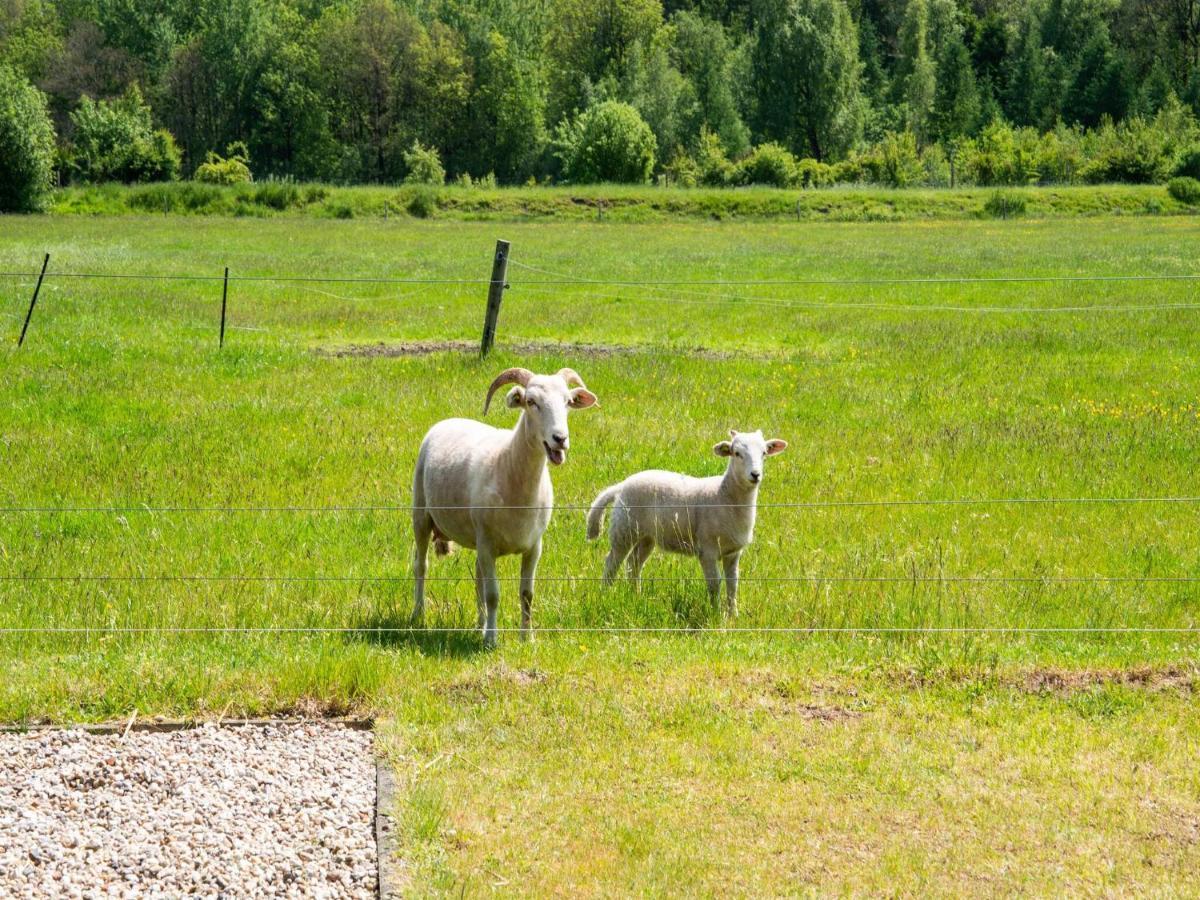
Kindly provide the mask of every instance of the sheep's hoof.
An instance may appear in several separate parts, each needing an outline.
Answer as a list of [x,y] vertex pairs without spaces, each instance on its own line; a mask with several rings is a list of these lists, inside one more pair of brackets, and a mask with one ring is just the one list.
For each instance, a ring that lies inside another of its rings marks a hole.
[[520,640],[523,642],[529,643],[533,642],[533,630],[531,626],[525,626],[520,631]]

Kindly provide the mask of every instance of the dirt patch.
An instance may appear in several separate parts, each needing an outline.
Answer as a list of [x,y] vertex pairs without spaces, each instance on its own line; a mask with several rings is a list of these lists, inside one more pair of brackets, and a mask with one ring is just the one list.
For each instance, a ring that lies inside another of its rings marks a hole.
[[[390,358],[422,357],[442,353],[479,353],[478,342],[463,340],[423,340],[395,343],[383,342],[314,348],[314,353],[319,356],[334,358]],[[601,358],[644,355],[659,352],[662,348],[634,345],[616,345],[576,342],[530,341],[505,341],[502,349],[518,354],[539,355],[556,355],[573,358]],[[779,355],[715,350],[706,348],[690,348],[670,347],[672,353],[710,360],[745,359],[777,359]]]
[[853,689],[818,682],[806,683],[798,680],[781,678],[767,670],[753,669],[739,672],[733,677],[734,689],[730,698],[735,705],[750,712],[765,712],[774,717],[788,717],[829,722],[861,719],[864,713],[838,701],[853,701],[858,693]]
[[1141,688],[1153,691],[1170,691],[1191,692],[1195,690],[1198,678],[1196,670],[1182,667],[1169,667],[1159,668],[1146,666],[1127,669],[1083,670],[1070,670],[1050,668],[1036,668],[1019,674],[1013,681],[1014,686],[1026,692],[1044,695],[1070,696],[1099,687],[1114,685]]
[[476,703],[484,702],[495,693],[497,687],[513,687],[521,689],[544,683],[549,680],[549,675],[544,671],[534,668],[513,669],[504,663],[483,672],[461,677],[442,687],[439,692],[457,700]]

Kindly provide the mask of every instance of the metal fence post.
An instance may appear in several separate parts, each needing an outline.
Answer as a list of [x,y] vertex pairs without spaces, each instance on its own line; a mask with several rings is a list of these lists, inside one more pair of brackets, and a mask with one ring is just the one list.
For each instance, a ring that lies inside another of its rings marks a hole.
[[481,357],[486,357],[494,344],[499,312],[504,291],[507,287],[506,279],[510,245],[509,241],[497,240],[488,295],[486,312],[480,352]]
[[228,290],[229,268],[225,266],[224,273],[220,326],[219,349],[223,348],[224,337],[226,324],[227,294]]
[[35,287],[31,300],[21,331],[18,342],[18,347],[22,346],[36,304],[47,268],[50,256],[47,252],[44,257],[43,265],[37,281]]

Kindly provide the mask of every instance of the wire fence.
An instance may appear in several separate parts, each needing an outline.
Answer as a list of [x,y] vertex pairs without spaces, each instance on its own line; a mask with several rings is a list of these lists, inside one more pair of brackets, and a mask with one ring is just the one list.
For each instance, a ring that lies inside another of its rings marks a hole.
[[[475,287],[579,299],[694,304],[737,304],[767,309],[860,312],[998,314],[1145,313],[1200,310],[1200,302],[1044,305],[842,302],[746,293],[758,289],[914,287],[1137,283],[1200,283],[1200,273],[1123,273],[842,278],[814,277],[743,279],[645,279],[597,278],[525,263],[508,255],[505,243],[505,265],[487,278],[247,274],[61,271],[50,268],[48,254],[42,271],[0,271],[0,276],[38,283],[24,321],[27,328],[43,281],[90,280],[222,283],[226,293],[231,283],[296,285],[303,291],[341,301],[372,299],[341,295],[312,285],[393,285],[413,288],[404,294],[383,299],[393,301],[415,297],[432,288],[448,286]],[[721,627],[553,626],[538,628],[541,633],[854,635],[861,634],[1196,634],[1200,629],[1188,626],[856,626]],[[742,577],[741,583],[784,585],[865,584],[1076,584],[1191,584],[1200,582],[1200,575],[1038,574],[809,574]],[[926,507],[1171,504],[1200,505],[1200,495],[1133,496],[840,498],[756,503],[758,509],[805,510]],[[413,581],[414,575],[199,573],[132,574],[83,572],[72,574],[29,572],[0,575],[0,583],[80,583],[393,584]],[[407,513],[415,509],[409,504],[355,503],[323,505],[0,505],[0,516],[95,514],[184,514],[193,515],[282,514],[310,515]],[[162,626],[104,626],[0,627],[0,634],[227,634],[409,632],[409,627],[355,626]],[[570,503],[547,505],[421,507],[433,511],[522,510],[587,511],[591,504]],[[600,576],[548,575],[537,581],[572,585],[603,582]],[[694,503],[640,504],[630,508],[692,512]],[[703,584],[704,577],[641,578],[644,583]],[[435,627],[420,630],[435,633],[475,633],[474,627]],[[426,576],[425,582],[471,582],[470,576]],[[507,265],[530,277],[509,278]],[[704,507],[746,507],[735,502]],[[221,320],[222,335],[226,326],[224,299]],[[496,580],[515,583],[521,579],[507,576]],[[564,296],[562,288],[580,289]],[[250,326],[228,326],[251,332]]]

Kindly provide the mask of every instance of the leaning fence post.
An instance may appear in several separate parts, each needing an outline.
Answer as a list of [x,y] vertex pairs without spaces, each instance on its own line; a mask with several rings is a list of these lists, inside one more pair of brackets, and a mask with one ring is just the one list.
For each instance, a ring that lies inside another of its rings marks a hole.
[[229,268],[225,266],[224,273],[220,325],[219,348],[223,348],[226,320],[227,297],[229,274]]
[[47,269],[50,256],[47,252],[44,257],[43,265],[37,281],[35,287],[27,313],[21,331],[18,342],[18,348],[22,345],[39,295],[41,286]]
[[504,291],[507,286],[506,279],[510,242],[502,240],[497,240],[492,272],[489,288],[485,320],[481,344],[481,357],[486,357],[494,345],[495,335],[500,307]]

